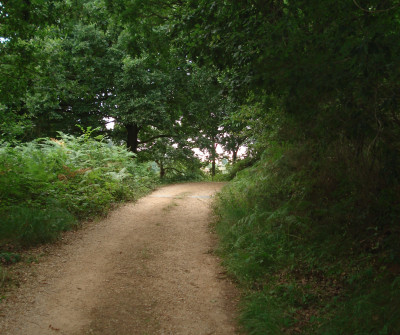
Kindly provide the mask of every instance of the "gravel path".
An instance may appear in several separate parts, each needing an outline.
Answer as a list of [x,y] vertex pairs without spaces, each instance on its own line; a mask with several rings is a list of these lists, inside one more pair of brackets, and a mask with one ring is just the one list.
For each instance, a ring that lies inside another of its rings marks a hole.
[[176,335],[236,335],[234,319],[237,294],[233,285],[225,276],[213,251],[215,239],[208,226],[212,219],[210,205],[212,195],[222,187],[222,183],[189,183],[164,187],[133,204],[127,204],[114,211],[105,219],[77,232],[67,234],[62,242],[50,247],[40,262],[29,267],[26,281],[0,304],[0,334],[15,335],[43,335],[52,334],[79,335],[88,334],[149,335],[153,334]]

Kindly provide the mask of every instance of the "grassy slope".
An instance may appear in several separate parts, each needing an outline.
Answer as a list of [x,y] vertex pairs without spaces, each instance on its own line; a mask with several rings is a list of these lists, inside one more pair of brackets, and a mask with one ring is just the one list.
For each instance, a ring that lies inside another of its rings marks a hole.
[[252,167],[243,171],[224,189],[219,198],[216,210],[220,217],[216,228],[221,237],[221,252],[228,270],[238,281],[247,294],[242,303],[241,323],[249,334],[375,334],[397,334],[400,327],[400,289],[399,214],[398,195],[393,190],[393,185],[388,185],[377,177],[374,171],[365,169],[364,162],[357,162],[347,153],[331,147],[324,155],[315,155],[321,150],[306,145],[294,147],[284,147],[276,145],[265,152],[261,160]]

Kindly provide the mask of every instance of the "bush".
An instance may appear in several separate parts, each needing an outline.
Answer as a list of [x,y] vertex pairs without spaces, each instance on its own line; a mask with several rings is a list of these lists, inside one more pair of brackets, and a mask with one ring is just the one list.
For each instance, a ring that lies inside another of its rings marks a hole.
[[31,207],[17,206],[8,208],[7,212],[3,218],[2,223],[0,226],[0,235],[3,241],[8,241],[13,242],[18,241],[22,246],[27,246],[51,241],[58,237],[60,232],[68,230],[76,224],[76,219],[66,209],[56,206],[36,207]]
[[60,139],[43,139],[15,146],[4,143],[0,144],[0,243],[17,243],[23,245],[37,244],[55,239],[59,233],[76,225],[77,221],[105,214],[115,202],[136,199],[154,186],[157,178],[146,164],[138,164],[132,159],[134,155],[123,147],[114,145],[111,141],[90,139],[87,135],[76,137],[60,133]]
[[399,196],[391,191],[396,188],[380,176],[379,165],[373,165],[368,156],[358,157],[343,144],[326,148],[305,143],[301,145],[271,145],[258,162],[250,168],[240,171],[235,179],[220,194],[215,210],[220,218],[215,228],[221,237],[221,253],[228,270],[238,281],[248,294],[242,309],[242,323],[249,334],[279,333],[330,334],[396,334],[400,326],[400,322],[396,315],[400,313],[399,258]]

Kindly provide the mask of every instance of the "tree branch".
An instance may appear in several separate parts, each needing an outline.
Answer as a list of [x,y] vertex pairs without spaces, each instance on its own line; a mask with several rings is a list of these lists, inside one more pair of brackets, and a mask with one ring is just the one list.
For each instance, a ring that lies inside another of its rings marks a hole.
[[177,172],[181,174],[183,174],[185,173],[181,171],[176,169],[176,168],[171,167],[167,167],[163,170],[167,171],[168,170],[172,170]]
[[361,10],[368,13],[377,13],[390,11],[400,6],[400,3],[389,8],[385,9],[370,10],[368,9],[363,8],[362,6],[358,4],[357,0],[353,0],[354,4]]
[[173,138],[177,137],[176,135],[168,134],[162,134],[164,135],[160,135],[154,136],[148,139],[141,141],[137,142],[140,144],[143,144],[151,142],[155,140],[155,139],[162,138],[167,138],[171,137]]
[[169,19],[170,18],[161,15],[154,12],[150,12],[150,14],[142,16],[144,18],[158,17],[159,18],[165,21]]

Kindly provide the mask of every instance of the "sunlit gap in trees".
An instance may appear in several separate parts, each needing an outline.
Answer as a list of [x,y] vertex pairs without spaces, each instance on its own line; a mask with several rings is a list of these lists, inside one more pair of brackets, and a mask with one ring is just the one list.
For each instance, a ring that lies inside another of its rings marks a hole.
[[[206,161],[209,159],[209,155],[208,155],[203,151],[199,148],[194,148],[192,149],[196,156],[202,161]],[[216,152],[222,159],[230,156],[230,153],[224,150],[222,146],[218,143],[216,146]],[[103,119],[106,123],[106,128],[109,130],[113,130],[115,125],[115,119],[111,117],[107,117]],[[247,152],[247,147],[243,146],[241,146],[238,151],[237,156],[239,159],[245,157],[245,156]],[[177,123],[182,123],[178,119]],[[188,139],[189,142],[192,139]],[[177,145],[173,145],[174,148]],[[216,162],[219,162],[218,158]]]
[[111,117],[107,117],[103,119],[105,120],[103,121],[106,121],[106,127],[109,131],[110,130],[114,129],[115,123],[115,119]]
[[[216,158],[217,163],[221,163],[223,159],[231,156],[230,152],[224,150],[222,146],[218,143],[216,146],[216,152],[221,159]],[[209,155],[205,153],[199,148],[194,148],[192,149],[198,158],[203,162],[209,160]],[[246,155],[247,151],[247,147],[243,146],[241,147],[240,147],[238,152],[237,154],[237,158],[244,158]]]
[[[0,2],[0,17],[1,17],[5,18],[9,16],[8,13],[4,12],[4,6],[2,2]],[[9,41],[11,40],[9,38],[1,37],[0,38],[0,43],[5,43]]]

